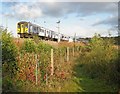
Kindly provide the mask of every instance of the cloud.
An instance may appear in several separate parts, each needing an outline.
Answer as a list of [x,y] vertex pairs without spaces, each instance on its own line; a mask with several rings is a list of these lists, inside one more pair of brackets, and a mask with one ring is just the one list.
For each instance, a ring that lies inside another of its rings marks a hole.
[[[64,18],[67,19],[67,15],[68,16],[72,14],[76,16],[77,17],[79,17],[78,20],[80,23],[75,20],[76,21],[75,24],[71,25],[70,24],[69,22],[67,23],[63,23],[64,27],[63,25],[64,30],[61,30],[63,34],[67,34],[75,36],[74,35],[74,31],[75,33],[76,31],[77,35],[84,36],[92,36],[95,32],[99,32],[99,29],[96,31],[88,29],[85,28],[90,26],[87,25],[89,24],[89,20],[90,16],[92,16],[96,15],[96,17],[102,16],[104,14],[110,15],[118,13],[118,6],[114,3],[106,2],[108,3],[98,2],[99,3],[95,2],[55,2],[51,3],[45,2],[24,2],[20,3],[20,2],[15,3],[9,2],[4,6],[5,3],[3,3],[4,10],[3,12],[4,16],[13,17],[22,19],[26,19],[29,20],[38,18],[43,20],[45,17],[47,21],[49,17],[53,22],[56,18],[62,17],[60,19]],[[102,20],[102,19],[97,22],[92,25],[95,26],[103,24],[113,25],[117,23],[117,18],[115,17],[109,17],[106,19]],[[74,22],[74,17],[69,16],[67,21],[72,21]],[[85,25],[83,24],[82,26],[79,24],[82,23],[82,22],[85,23]],[[93,21],[90,20],[91,22],[95,22],[95,19],[92,19]],[[101,30],[102,34],[104,33],[103,30]],[[102,29],[106,29],[108,27],[106,27]],[[81,27],[80,27],[76,25],[80,25]],[[44,18],[41,18],[42,17]]]
[[[61,33],[62,33],[69,36],[71,35],[74,36],[75,32],[77,36],[82,37],[92,37],[96,34],[95,33],[102,35],[100,36],[107,36],[108,34],[108,30],[106,30],[103,28],[90,28],[82,27],[78,25],[71,25],[68,27],[63,27],[65,28],[61,29]],[[111,33],[115,33],[117,32],[113,32]],[[64,31],[65,31],[65,32],[64,33]],[[69,33],[68,34],[68,32],[69,32]]]
[[15,2],[17,0],[0,0],[3,2]]
[[7,17],[14,17],[14,13],[12,11],[11,15],[10,13],[5,13],[1,14],[2,16]]
[[18,17],[19,18],[37,18],[41,16],[42,16],[42,12],[40,8],[36,6],[35,7],[31,6],[21,3],[17,3],[16,5],[11,7],[11,8],[14,12],[14,16]]
[[18,2],[13,5],[12,4],[12,2],[8,2],[13,6],[11,6],[12,11],[14,11],[15,16],[17,16],[23,18],[35,18],[43,16],[44,17],[52,17],[56,18],[61,17],[65,17],[66,15],[69,16],[69,14],[76,14],[77,17],[82,17],[103,13],[115,13],[119,12],[117,10],[118,8],[116,4],[115,3],[105,2],[97,2],[99,3],[95,2],[51,2],[53,3],[45,2],[24,2],[22,3]]
[[56,2],[51,4],[49,3],[35,3],[34,6],[38,6],[42,8],[43,13],[48,16],[57,17],[59,17],[67,15],[74,13],[79,16],[87,16],[96,14],[101,13],[113,13],[118,12],[117,9],[117,5],[114,3],[107,3],[103,2],[105,3],[101,2],[103,3],[99,2],[100,3],[92,2]]
[[93,24],[92,25],[92,26],[103,25],[107,25],[114,26],[118,25],[118,16],[116,15],[114,16],[108,17],[108,18],[97,22]]
[[2,0],[2,2],[119,2],[119,0],[96,0],[98,1],[94,0]]

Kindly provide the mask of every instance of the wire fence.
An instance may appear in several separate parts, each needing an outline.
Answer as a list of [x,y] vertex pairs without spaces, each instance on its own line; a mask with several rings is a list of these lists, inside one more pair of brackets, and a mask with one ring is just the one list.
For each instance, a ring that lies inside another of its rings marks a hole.
[[56,49],[52,49],[49,51],[44,52],[44,51],[38,54],[32,53],[19,53],[17,59],[19,71],[18,70],[17,76],[19,80],[28,81],[36,85],[38,85],[42,83],[45,83],[43,84],[48,85],[49,81],[52,76],[61,77],[62,79],[62,72],[60,75],[59,72],[63,70],[63,64],[70,62],[74,59],[74,57],[78,56],[80,52],[80,48],[79,46],[77,47],[64,47]]

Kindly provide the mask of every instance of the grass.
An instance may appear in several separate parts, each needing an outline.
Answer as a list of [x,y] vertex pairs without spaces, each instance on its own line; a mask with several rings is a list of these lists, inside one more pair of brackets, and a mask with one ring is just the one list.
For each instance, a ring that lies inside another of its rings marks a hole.
[[61,64],[58,60],[57,65],[57,67],[59,63],[60,64],[60,68],[65,71],[64,72],[66,77],[66,79],[63,79],[55,77],[54,78],[55,74],[52,79],[51,77],[52,81],[47,85],[49,86],[44,85],[43,87],[42,84],[38,85],[37,86],[29,83],[27,85],[23,85],[22,83],[22,86],[20,84],[19,88],[20,90],[20,85],[21,87],[21,88],[20,92],[22,89],[22,91],[37,92],[35,91],[40,92],[117,92],[117,86],[109,85],[108,85],[103,81],[99,79],[91,79],[89,76],[85,75],[84,70],[83,70],[81,65],[79,63],[78,59],[76,60],[72,58],[71,57],[71,62],[61,62]]
[[[57,80],[53,82],[55,86],[56,87],[48,87],[44,90],[46,91],[51,92],[113,92],[113,93],[118,91],[117,88],[118,90],[117,86],[111,85],[106,84],[105,81],[103,81],[99,79],[93,78],[95,79],[91,79],[89,76],[85,75],[83,70],[82,67],[79,66],[79,62],[73,61],[75,62],[72,62],[68,64],[66,64],[66,71],[69,70],[73,71],[72,72],[71,74],[71,71],[67,79],[62,80],[60,79],[59,81]],[[71,68],[70,66],[71,64]]]
[[78,78],[74,78],[75,83],[78,84],[79,88],[77,91],[79,92],[83,91],[81,92],[116,92],[115,88],[111,87],[113,86],[106,85],[103,81],[96,79],[92,79],[88,77],[84,76],[82,76]]
[[74,69],[74,73],[75,72],[73,77],[72,78],[74,82],[74,84],[78,84],[76,86],[78,87],[75,87],[79,89],[75,92],[117,92],[118,91],[118,87],[115,85],[110,85],[106,84],[106,82],[100,79],[95,78],[93,79],[92,80],[89,76],[85,75],[84,70],[83,71],[82,67],[79,66],[79,62],[77,62],[76,66],[75,64],[73,71]]

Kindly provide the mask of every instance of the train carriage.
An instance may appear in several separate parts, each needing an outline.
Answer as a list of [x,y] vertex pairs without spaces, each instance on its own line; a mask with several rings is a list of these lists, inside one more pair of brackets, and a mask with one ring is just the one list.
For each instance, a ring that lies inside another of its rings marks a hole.
[[[33,35],[45,36],[45,31],[42,29],[43,28],[35,24],[33,24],[29,22],[21,21],[22,22],[18,22],[17,25],[17,34],[19,34],[21,38],[26,37],[33,37]],[[41,35],[41,33],[42,33],[42,34]]]
[[54,31],[48,29],[32,23],[31,22],[21,21],[22,22],[18,22],[17,25],[17,34],[21,35],[20,36],[20,38],[24,38],[29,37],[33,38],[34,35],[36,35],[43,39],[50,40],[55,40],[53,41],[61,40],[68,41],[69,39],[64,35]]

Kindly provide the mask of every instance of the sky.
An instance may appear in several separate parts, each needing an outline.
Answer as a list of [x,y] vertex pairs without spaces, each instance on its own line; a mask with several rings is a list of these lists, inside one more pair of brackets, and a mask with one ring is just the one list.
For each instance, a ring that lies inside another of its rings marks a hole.
[[56,22],[60,20],[60,32],[65,35],[70,36],[74,36],[75,34],[80,37],[93,37],[96,32],[102,36],[107,36],[110,34],[109,33],[113,36],[118,36],[118,32],[116,28],[118,24],[118,3],[116,2],[57,2],[54,0],[48,0],[45,2],[41,2],[37,0],[33,2],[32,0],[26,0],[18,2],[13,2],[16,0],[9,0],[5,0],[1,2],[0,1],[0,6],[3,8],[0,8],[0,26],[8,27],[8,29],[11,33],[12,31],[13,36],[17,37],[17,32],[16,28],[17,22],[22,21],[26,21],[34,23],[47,28],[56,32],[58,32],[57,25],[57,23]]

